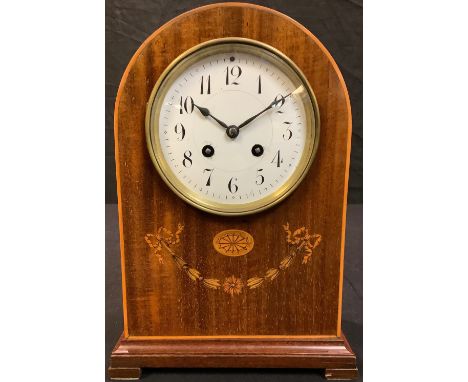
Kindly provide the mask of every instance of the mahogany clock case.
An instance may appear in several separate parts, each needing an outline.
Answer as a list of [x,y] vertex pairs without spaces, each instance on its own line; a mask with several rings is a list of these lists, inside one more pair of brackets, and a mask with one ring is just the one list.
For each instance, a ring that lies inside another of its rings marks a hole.
[[[123,76],[116,103],[115,136],[123,285],[124,332],[112,355],[110,374],[117,378],[134,377],[141,367],[217,367],[301,367],[324,368],[328,379],[356,377],[356,359],[341,331],[344,240],[351,129],[351,111],[346,85],[333,59],[320,42],[302,26],[279,12],[249,4],[226,3],[199,8],[178,17],[156,31],[135,54]],[[183,52],[204,41],[231,36],[253,39],[272,46],[290,57],[303,72],[314,90],[320,111],[321,124],[320,147],[307,176],[292,195],[275,207],[256,215],[226,218],[209,214],[189,207],[168,188],[157,175],[147,152],[144,131],[146,105],[153,86],[164,69]],[[255,250],[249,255],[238,258],[227,258],[213,252],[213,237],[232,227],[255,238]]]
[[[362,382],[363,376],[362,312],[362,205],[353,204],[348,206],[347,219],[344,293],[343,302],[343,329],[357,357],[357,365],[359,372],[358,382]],[[107,371],[112,350],[121,335],[123,326],[119,237],[117,204],[106,204],[106,317],[105,360],[106,380],[110,382],[110,377]],[[144,381],[150,382],[167,381],[185,381],[190,377],[190,381],[217,382],[221,380],[225,382],[247,380],[275,382],[293,381],[298,382],[322,382],[323,378],[321,370],[287,370],[272,369],[264,370],[250,369],[246,370],[234,369],[213,370],[203,369],[155,369],[143,371]]]
[[[349,203],[362,204],[362,78],[362,0],[345,1],[341,0],[329,0],[325,1],[313,0],[259,0],[252,3],[275,9],[296,20],[313,32],[332,54],[345,79],[351,101],[353,115],[352,144],[348,199]],[[191,9],[216,2],[212,0],[179,0],[175,2],[168,0],[134,0],[130,3],[126,0],[106,0],[106,114],[106,203],[117,203],[116,181],[115,176],[114,134],[113,114],[118,87],[123,73],[131,58],[143,41],[157,28],[178,15]]]

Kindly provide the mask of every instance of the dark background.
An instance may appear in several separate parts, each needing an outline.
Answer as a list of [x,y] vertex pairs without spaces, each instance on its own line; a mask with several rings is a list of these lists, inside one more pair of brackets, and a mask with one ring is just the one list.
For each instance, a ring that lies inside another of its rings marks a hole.
[[[362,292],[363,288],[362,269],[362,52],[362,0],[272,0],[250,2],[275,9],[295,19],[311,31],[326,47],[335,59],[344,77],[350,94],[353,117],[353,130],[348,202],[359,204],[349,206],[347,217],[345,259],[345,271],[343,287],[343,314],[342,327],[356,355],[360,377],[357,381],[362,381],[363,367],[362,325]],[[159,27],[177,15],[198,6],[209,4],[216,1],[184,0],[106,0],[106,205],[106,314],[105,365],[107,369],[111,351],[123,330],[120,261],[115,170],[113,123],[114,103],[120,79],[129,61],[142,42]],[[142,379],[148,381],[201,381],[205,382],[254,381],[303,382],[324,381],[319,371],[307,370],[264,370],[260,369],[234,370],[201,369],[197,370],[154,370],[144,370]]]
[[[328,49],[336,61],[343,75],[350,94],[353,118],[353,129],[348,203],[362,203],[363,194],[362,185],[362,69],[362,0],[271,0],[269,1],[250,1],[253,3],[266,6],[282,12],[298,21],[311,31]],[[106,119],[105,123],[106,139],[106,203],[117,203],[116,190],[113,121],[114,103],[120,79],[130,59],[144,40],[159,27],[179,14],[198,6],[218,2],[216,1],[184,0],[106,0]]]

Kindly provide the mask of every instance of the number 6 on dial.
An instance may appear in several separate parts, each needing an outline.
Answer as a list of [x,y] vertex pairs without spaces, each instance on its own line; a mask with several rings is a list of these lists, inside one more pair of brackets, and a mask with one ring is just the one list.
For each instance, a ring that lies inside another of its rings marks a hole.
[[[256,213],[279,203],[298,187],[314,159],[319,140],[319,111],[313,91],[300,69],[285,55],[268,45],[252,40],[237,38],[223,38],[206,42],[194,47],[175,60],[163,73],[154,87],[147,106],[146,133],[148,148],[153,162],[161,177],[177,195],[193,206],[205,211],[221,215],[242,215]],[[172,125],[173,133],[167,134]]]

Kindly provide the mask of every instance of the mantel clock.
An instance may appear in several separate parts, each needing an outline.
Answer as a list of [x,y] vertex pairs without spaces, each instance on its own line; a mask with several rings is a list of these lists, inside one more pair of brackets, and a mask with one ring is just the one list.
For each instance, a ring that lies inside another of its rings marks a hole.
[[323,368],[327,379],[351,379],[357,375],[355,356],[341,331],[341,311],[345,223],[351,128],[351,114],[348,94],[342,77],[333,59],[320,42],[304,27],[277,11],[245,3],[225,3],[201,7],[176,17],[152,34],[135,53],[122,78],[115,105],[115,135],[123,294],[124,331],[111,355],[110,377],[114,379],[140,378],[141,368],[190,367],[278,367]]

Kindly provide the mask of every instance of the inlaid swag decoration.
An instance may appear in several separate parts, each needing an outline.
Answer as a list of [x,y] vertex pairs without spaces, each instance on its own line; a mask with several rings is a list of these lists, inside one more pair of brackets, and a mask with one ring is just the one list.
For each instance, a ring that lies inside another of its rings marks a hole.
[[155,234],[145,234],[145,240],[152,252],[162,265],[166,256],[170,257],[181,270],[194,282],[199,283],[208,289],[221,290],[232,296],[241,294],[244,290],[257,288],[267,282],[271,282],[290,267],[297,256],[302,257],[302,264],[305,265],[309,262],[314,250],[321,242],[321,235],[317,234],[309,234],[309,230],[304,227],[297,229],[292,233],[288,222],[283,227],[286,233],[286,239],[289,249],[289,254],[281,260],[277,267],[267,269],[264,274],[248,278],[238,277],[232,275],[225,277],[213,277],[209,278],[202,275],[200,271],[185,261],[182,257],[175,253],[172,247],[180,243],[180,236],[185,226],[179,224],[175,233],[161,226]]

